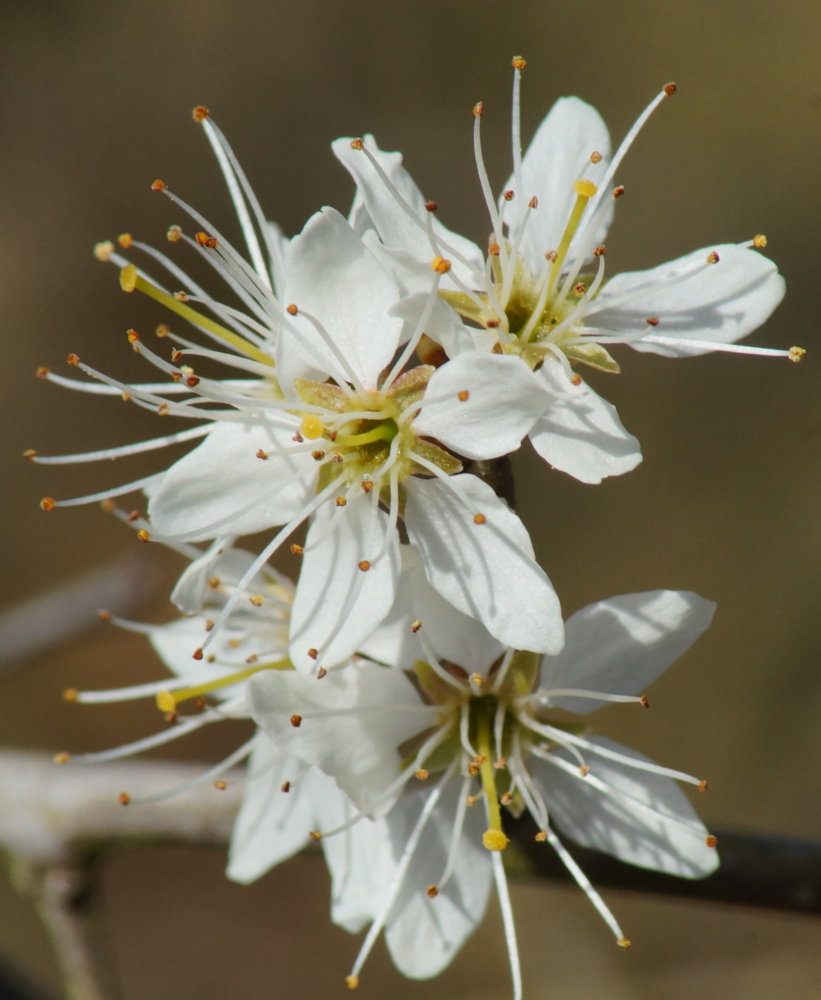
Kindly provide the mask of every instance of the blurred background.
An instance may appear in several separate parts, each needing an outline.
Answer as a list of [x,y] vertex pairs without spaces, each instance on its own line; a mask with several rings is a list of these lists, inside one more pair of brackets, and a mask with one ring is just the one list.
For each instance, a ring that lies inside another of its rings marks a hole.
[[[94,507],[41,513],[40,496],[71,496],[129,480],[158,467],[150,459],[101,467],[36,468],[18,457],[28,447],[49,454],[115,445],[158,433],[155,419],[121,403],[72,394],[33,377],[38,364],[66,374],[68,351],[123,379],[153,377],[124,341],[127,327],[148,331],[165,318],[157,307],[119,292],[115,270],[92,259],[92,244],[126,230],[157,245],[182,214],[148,188],[158,175],[227,233],[236,233],[224,185],[189,109],[206,103],[233,144],[269,217],[293,235],[322,203],[347,211],[353,186],[328,149],[333,137],[373,131],[384,149],[402,149],[406,164],[447,224],[483,243],[488,228],[472,163],[470,108],[482,98],[486,161],[497,190],[509,174],[510,57],[526,55],[522,129],[526,141],[557,96],[576,93],[599,108],[617,142],[661,85],[674,79],[680,88],[647,125],[619,175],[627,189],[608,242],[608,266],[616,270],[647,267],[695,248],[764,233],[789,286],[785,303],[751,341],[765,346],[808,348],[805,364],[724,354],[677,362],[620,351],[624,374],[591,379],[643,443],[644,465],[623,478],[590,488],[540,467],[524,449],[516,461],[520,510],[568,612],[612,594],[662,587],[692,589],[719,602],[714,628],[651,690],[652,712],[605,711],[596,727],[664,762],[710,779],[710,792],[696,803],[708,826],[821,838],[819,493],[821,489],[818,334],[821,84],[817,71],[821,5],[763,0],[630,0],[377,3],[200,1],[2,0],[0,297],[6,344],[0,435],[5,493],[0,594],[6,608],[116,560],[141,597],[128,613],[154,622],[172,616],[165,596],[180,565]],[[326,874],[318,857],[298,857],[249,888],[226,882],[217,850],[137,850],[112,857],[103,870],[104,903],[126,1000],[308,998],[337,995],[359,943],[328,922]],[[622,953],[579,891],[539,884],[516,884],[514,893],[527,995],[618,1000],[815,997],[821,970],[821,924],[808,918],[612,892],[605,894],[635,946]],[[0,741],[10,747],[82,751],[124,742],[156,728],[155,708],[69,706],[60,697],[65,686],[104,687],[160,677],[161,669],[143,639],[92,624],[88,631],[0,676]],[[506,999],[510,977],[495,909],[449,970],[433,983],[406,982],[393,970],[381,944],[364,972],[360,997]],[[59,984],[48,943],[32,912],[4,881],[0,886],[0,953],[47,987]],[[165,752],[219,760],[244,733],[208,733]]]

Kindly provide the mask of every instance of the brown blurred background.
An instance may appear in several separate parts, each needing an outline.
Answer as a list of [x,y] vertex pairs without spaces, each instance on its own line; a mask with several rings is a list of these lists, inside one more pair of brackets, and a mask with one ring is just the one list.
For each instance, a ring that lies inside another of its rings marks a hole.
[[[150,372],[127,350],[125,328],[150,329],[164,317],[149,304],[121,296],[114,271],[93,261],[92,244],[126,230],[157,244],[181,214],[147,188],[157,175],[230,232],[231,210],[215,164],[188,110],[207,103],[233,143],[268,214],[292,235],[322,203],[347,210],[352,187],[327,146],[335,136],[373,131],[384,149],[403,149],[409,168],[448,224],[482,241],[487,226],[472,165],[470,107],[482,98],[487,161],[497,188],[509,171],[510,56],[526,55],[523,131],[528,138],[556,96],[576,93],[600,108],[617,142],[662,83],[675,79],[680,92],[655,114],[620,173],[627,190],[607,247],[614,270],[649,266],[697,247],[764,233],[789,286],[786,301],[753,341],[778,348],[802,343],[810,352],[804,364],[719,355],[679,362],[622,352],[623,375],[595,380],[645,447],[639,470],[595,489],[549,473],[523,454],[518,464],[520,508],[568,612],[610,594],[667,586],[698,591],[720,603],[711,633],[653,689],[650,713],[607,710],[598,727],[655,757],[710,779],[710,792],[697,803],[709,825],[821,838],[819,519],[821,421],[817,348],[821,79],[818,72],[821,7],[796,0],[732,0],[473,3],[242,2],[0,0],[1,207],[0,296],[5,335],[2,448],[6,502],[0,595],[7,606],[126,553],[161,575],[135,614],[156,621],[170,614],[165,597],[177,564],[95,508],[41,513],[41,495],[69,496],[133,478],[156,467],[150,461],[99,467],[33,469],[17,456],[30,446],[49,454],[110,445],[157,433],[156,421],[123,404],[77,396],[33,378],[37,364],[63,372],[69,350],[108,372],[138,380]],[[105,867],[104,896],[126,1000],[309,998],[337,995],[358,942],[328,923],[326,877],[318,858],[298,858],[248,889],[227,883],[218,851],[155,850],[118,855]],[[514,889],[527,996],[656,1000],[742,996],[750,1000],[817,996],[821,926],[809,919],[608,892],[607,896],[635,946],[622,954],[579,891],[524,884]],[[85,750],[133,739],[157,724],[154,709],[71,707],[59,698],[64,686],[107,686],[161,675],[141,638],[94,629],[2,679],[0,741],[13,747]],[[495,911],[446,974],[430,984],[402,981],[379,946],[362,979],[361,997],[506,999],[510,983]],[[28,908],[0,884],[0,951],[45,985],[58,982],[46,940]],[[197,758],[218,759],[241,734],[209,734],[176,749]]]

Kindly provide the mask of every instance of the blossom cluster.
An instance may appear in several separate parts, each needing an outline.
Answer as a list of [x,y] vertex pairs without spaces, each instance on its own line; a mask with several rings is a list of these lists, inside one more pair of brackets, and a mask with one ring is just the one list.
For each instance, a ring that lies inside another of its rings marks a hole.
[[[85,762],[122,757],[229,717],[252,720],[251,738],[201,779],[223,786],[227,772],[247,759],[246,789],[230,850],[228,877],[247,883],[316,840],[331,870],[331,917],[352,932],[369,927],[346,981],[354,989],[371,948],[382,934],[400,971],[421,979],[440,973],[482,917],[493,887],[500,903],[516,998],[522,993],[515,929],[505,873],[506,815],[530,814],[536,838],[554,850],[623,947],[630,943],[613,913],[580,870],[567,841],[604,851],[623,861],[687,878],[706,877],[717,865],[716,846],[680,786],[707,784],[595,734],[578,717],[612,703],[647,707],[644,689],[691,646],[710,623],[715,606],[694,593],[660,590],[600,600],[563,620],[559,599],[504,488],[506,462],[526,439],[547,465],[589,485],[629,472],[641,462],[640,443],[582,374],[588,369],[617,374],[620,347],[677,359],[717,350],[800,359],[804,351],[753,348],[738,343],[768,318],[785,291],[763,237],[702,248],[648,270],[609,275],[605,238],[623,188],[617,182],[623,158],[652,112],[676,91],[670,83],[650,103],[615,151],[599,113],[577,97],[559,99],[522,152],[518,109],[524,59],[514,58],[512,173],[497,196],[485,170],[481,140],[482,104],[473,107],[473,142],[487,237],[480,245],[446,227],[404,167],[400,153],[382,151],[372,136],[336,139],[332,150],[357,185],[349,214],[324,206],[292,240],[267,220],[226,138],[202,106],[193,111],[222,169],[244,244],[237,247],[160,181],[153,183],[193,224],[170,226],[168,254],[125,234],[94,249],[98,258],[117,265],[123,290],[144,292],[184,324],[156,329],[172,350],[152,348],[132,329],[127,341],[159,374],[155,381],[125,384],[71,354],[68,362],[88,379],[39,374],[69,388],[120,397],[176,421],[171,432],[136,444],[63,456],[26,455],[47,465],[119,459],[189,442],[192,449],[154,474],[81,498],[41,501],[44,509],[101,501],[146,540],[171,547],[188,561],[171,595],[180,617],[160,627],[113,620],[146,634],[173,677],[133,688],[70,693],[84,703],[154,696],[167,727],[135,743],[72,759]],[[223,291],[209,292],[177,263],[181,246],[214,270]],[[300,562],[295,581],[275,570],[269,560],[284,549]],[[126,513],[116,500],[142,492],[147,509]],[[241,538],[263,532],[268,538],[257,553],[240,548]]]

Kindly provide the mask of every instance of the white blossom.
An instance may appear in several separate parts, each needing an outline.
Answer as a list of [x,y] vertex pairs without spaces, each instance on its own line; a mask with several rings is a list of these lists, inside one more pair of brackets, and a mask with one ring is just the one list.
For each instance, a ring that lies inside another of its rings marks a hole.
[[409,319],[419,315],[421,263],[433,252],[450,256],[453,265],[441,288],[441,306],[432,311],[425,332],[443,346],[452,360],[434,374],[416,426],[421,432],[446,424],[441,443],[470,459],[490,459],[511,451],[527,433],[535,449],[549,464],[588,484],[631,470],[642,460],[638,441],[624,429],[613,406],[601,398],[575,371],[579,363],[611,374],[620,370],[610,348],[621,344],[670,357],[684,357],[715,350],[784,356],[799,361],[803,350],[777,351],[736,344],[766,320],[783,296],[784,284],[773,263],[758,252],[767,242],[761,234],[743,243],[706,247],[656,267],[606,278],[606,233],[623,187],[613,184],[624,156],[651,112],[676,89],[668,84],[644,111],[613,156],[605,124],[594,108],[576,97],[560,98],[543,121],[523,156],[520,141],[519,91],[524,59],[514,58],[512,172],[498,200],[493,196],[483,161],[480,134],[483,105],[474,107],[474,146],[479,179],[491,224],[487,253],[441,224],[403,166],[400,154],[380,151],[373,138],[336,140],[332,148],[358,185],[352,219],[398,277],[409,296],[395,310]]
[[623,947],[629,943],[617,921],[575,863],[556,832],[640,866],[692,878],[707,875],[717,864],[715,845],[676,782],[707,786],[684,773],[660,766],[629,749],[586,732],[585,726],[553,717],[555,709],[584,714],[608,703],[648,704],[640,692],[690,646],[711,621],[713,605],[694,594],[669,591],[625,595],[595,604],[570,617],[564,651],[553,657],[507,649],[482,626],[436,597],[410,554],[394,614],[374,636],[367,652],[386,661],[367,660],[330,673],[320,681],[295,673],[266,672],[249,682],[252,716],[278,747],[332,777],[359,812],[337,828],[319,829],[324,842],[344,841],[328,858],[337,885],[345,885],[351,904],[373,922],[347,980],[355,987],[371,947],[383,930],[395,963],[408,976],[424,978],[441,972],[483,915],[491,884],[495,882],[502,909],[516,997],[522,996],[512,914],[499,852],[507,845],[502,811],[529,812],[536,825],[536,839],[552,845]]

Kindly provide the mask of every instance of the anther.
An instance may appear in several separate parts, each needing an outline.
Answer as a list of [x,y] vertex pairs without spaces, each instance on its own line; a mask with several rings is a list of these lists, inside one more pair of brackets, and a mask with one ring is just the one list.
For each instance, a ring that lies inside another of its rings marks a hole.
[[359,976],[350,975],[345,978],[346,987],[350,990],[354,990],[358,988],[359,984]]
[[318,657],[318,650],[315,648],[311,648],[307,651],[307,655],[313,660],[316,660]]
[[304,547],[297,543],[292,543],[290,546],[290,550],[293,555],[302,555],[304,551]]
[[245,658],[245,664],[252,665],[258,662],[258,654],[252,654]]
[[509,806],[513,804],[514,798],[513,794],[509,791],[504,793],[500,796],[500,801],[502,805]]
[[197,243],[201,246],[207,248],[216,248],[218,242],[216,238],[207,234],[207,233],[201,231],[196,233],[195,238]]
[[291,726],[295,728],[299,728],[302,722],[302,716],[298,714],[294,714],[290,716],[290,722]]
[[65,701],[71,703],[76,702],[78,694],[77,688],[66,688],[63,692],[62,696]]
[[364,141],[360,138],[356,138],[351,141],[350,145],[352,149],[361,151],[364,147]]
[[372,491],[374,486],[373,481],[366,479],[360,483],[362,489],[366,494],[370,494]]
[[434,884],[428,886],[426,890],[426,894],[428,898],[432,899],[436,898],[439,894],[439,888]]
[[546,260],[551,263],[555,263],[558,259],[558,255],[557,251],[553,250],[549,250],[544,255]]
[[617,945],[622,948],[626,949],[631,947],[632,943],[630,939],[622,937],[617,940]]
[[56,502],[54,498],[47,496],[41,499],[39,503],[40,508],[44,511],[50,511],[54,509]]
[[346,498],[343,496],[339,496],[335,498],[335,503],[337,507],[342,507],[346,506],[347,502]]
[[768,243],[766,235],[760,233],[755,235],[752,239],[752,245],[757,249],[762,249],[766,247]]
[[495,319],[488,319],[485,324],[486,328],[490,329],[494,329],[500,327],[500,321]]
[[590,164],[597,164],[601,162],[603,158],[602,154],[598,151],[593,151],[590,155]]
[[177,242],[181,240],[183,235],[183,231],[179,225],[171,225],[166,232],[166,239],[170,242]]
[[195,122],[202,123],[210,114],[209,108],[205,106],[197,106],[192,109],[192,117]]
[[118,799],[119,803],[123,806],[127,806],[130,802],[131,798],[129,794],[125,792],[119,793]]
[[547,839],[547,830],[540,830],[535,834],[534,838],[536,842],[545,842]]
[[199,696],[195,701],[193,706],[195,711],[200,713],[204,711],[207,706],[207,701],[205,697]]
[[55,754],[52,759],[55,764],[60,765],[67,763],[71,758],[70,753],[63,751]]
[[421,768],[415,772],[415,776],[418,780],[423,781],[427,780],[429,777],[429,770]]
[[311,452],[311,457],[316,461],[320,461],[324,458],[326,454],[324,450],[315,450]]
[[258,594],[254,594],[249,597],[249,600],[252,605],[256,607],[261,607],[264,601],[263,595]]
[[530,209],[534,209],[538,208],[538,197],[533,195],[528,202],[528,206]]
[[577,373],[570,378],[571,384],[575,386],[581,385],[583,381],[582,376]]
[[221,582],[219,576],[213,576],[208,579],[207,583],[208,587],[215,590],[219,587]]
[[68,353],[66,360],[69,365],[76,367],[80,362],[79,356],[75,353]]
[[323,679],[327,674],[327,670],[325,667],[321,667],[317,670],[316,677],[319,680]]
[[458,400],[462,402],[466,402],[469,398],[469,390],[465,389],[458,392],[457,396]]
[[715,264],[719,262],[720,258],[716,251],[712,251],[706,258],[706,262],[709,264]]
[[515,197],[515,193],[513,189],[509,189],[504,191],[502,195],[503,199],[508,202],[512,201]]
[[280,787],[280,791],[284,793],[290,792],[291,788],[291,783],[289,780],[285,780]]
[[363,572],[367,572],[371,567],[371,562],[368,560],[362,560],[358,562],[358,569]]
[[520,72],[526,68],[527,64],[526,60],[522,56],[518,55],[513,57],[511,65],[516,70]]
[[590,772],[590,767],[587,765],[583,765],[579,767],[578,771],[581,777],[586,777]]
[[95,258],[103,262],[107,262],[110,258],[115,249],[112,241],[101,241],[94,245],[93,252]]
[[292,303],[286,306],[286,312],[290,315],[295,317],[298,313],[298,308],[296,304]]
[[434,201],[427,201],[424,206],[426,211],[430,213],[436,212],[438,209],[438,204]]
[[701,779],[698,784],[698,790],[701,794],[708,790],[708,781]]
[[155,335],[160,338],[164,338],[168,336],[170,332],[170,327],[166,324],[159,324],[155,329]]
[[254,456],[261,460],[268,460],[269,454],[260,448],[256,452]]
[[116,505],[113,499],[108,498],[101,501],[100,506],[101,510],[108,513],[114,512],[116,509]]
[[473,672],[470,677],[471,683],[477,687],[482,687],[486,682],[486,678],[478,672]]
[[223,780],[218,780],[214,782],[214,787],[216,790],[223,791],[227,788],[227,782]]
[[180,290],[173,293],[173,297],[176,301],[181,302],[186,302],[190,299],[188,295],[184,290]]
[[594,251],[594,256],[598,257],[606,255],[606,248],[603,244],[596,247]]
[[642,708],[648,709],[650,706],[649,700],[646,695],[642,695],[639,700],[639,703]]
[[660,317],[654,316],[652,317],[647,317],[645,321],[649,326],[654,327],[658,325],[660,321]]
[[613,189],[612,195],[615,200],[620,197],[624,194],[625,190],[624,185],[620,185]]
[[677,86],[674,82],[670,82],[663,87],[664,94],[669,97],[673,95],[677,91]]
[[133,236],[129,233],[124,233],[117,236],[117,241],[120,247],[124,249],[128,249],[132,247],[133,243]]
[[469,795],[466,799],[466,803],[469,808],[475,806],[480,797],[479,795]]
[[151,190],[156,192],[160,192],[166,190],[167,185],[161,179],[157,179],[152,182],[151,186]]
[[39,366],[35,372],[36,377],[41,378],[46,378],[50,373],[50,369],[46,366]]
[[578,296],[584,295],[587,289],[587,285],[583,282],[579,282],[573,286],[573,290]]
[[705,839],[705,843],[707,847],[712,848],[716,848],[718,843],[717,837],[713,835],[708,835]]
[[[493,764],[494,768],[498,770],[502,770],[506,769],[507,765],[506,757],[499,757]],[[508,795],[511,793],[505,793]],[[504,795],[502,798],[504,799]]]
[[104,623],[111,623],[113,616],[111,612],[105,609],[102,609],[97,612],[97,616],[100,621]]
[[34,449],[28,449],[22,453],[23,457],[31,462],[37,455],[37,451]]
[[483,113],[484,107],[483,102],[480,101],[475,104],[472,109],[472,113],[474,117],[481,117]]
[[431,266],[434,271],[439,274],[446,274],[451,268],[451,264],[449,260],[437,255],[432,261]]
[[473,519],[474,523],[478,525],[482,525],[486,523],[487,520],[485,515],[481,513],[477,513]]
[[806,354],[806,349],[796,346],[792,346],[788,352],[788,359],[794,363],[799,363]]
[[192,657],[193,659],[199,661],[203,659],[203,652],[202,648],[198,648],[193,652]]
[[137,539],[143,543],[147,543],[150,539],[150,535],[148,531],[143,529],[137,532]]
[[412,622],[410,627],[410,631],[415,634],[422,628],[422,621],[417,619]]

